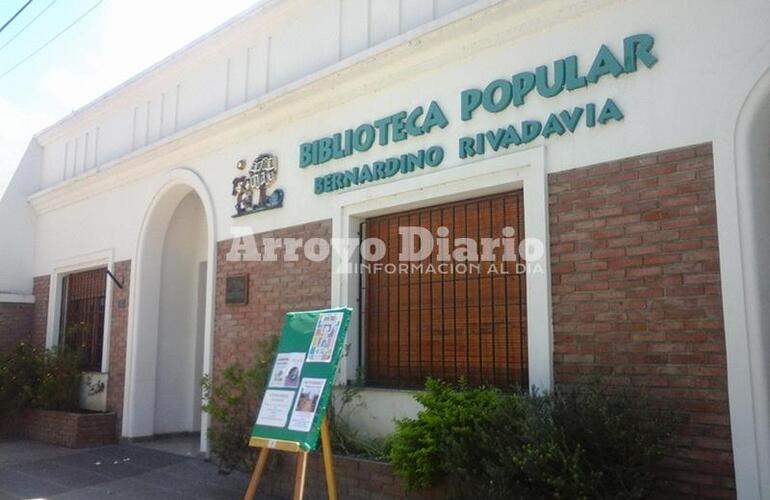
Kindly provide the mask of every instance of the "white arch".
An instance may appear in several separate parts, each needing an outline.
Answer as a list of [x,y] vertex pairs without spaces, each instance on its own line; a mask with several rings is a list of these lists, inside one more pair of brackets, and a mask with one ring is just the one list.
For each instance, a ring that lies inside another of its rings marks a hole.
[[[770,420],[770,387],[768,380],[770,365],[770,325],[761,300],[768,300],[767,268],[762,268],[763,256],[758,251],[762,245],[765,253],[770,252],[770,243],[758,240],[757,223],[770,224],[765,213],[758,209],[756,194],[760,175],[770,180],[770,171],[762,173],[761,167],[770,168],[770,162],[766,159],[763,166],[756,154],[757,133],[765,133],[770,152],[770,46],[754,58],[765,63],[755,65],[757,73],[736,75],[735,88],[744,90],[733,93],[734,99],[725,99],[725,133],[717,136],[714,145],[715,176],[721,275],[727,360],[730,416],[737,491],[739,499],[770,499]],[[766,197],[760,204],[770,204],[770,197]]]
[[[147,408],[154,408],[154,392],[140,391],[136,389],[142,380],[154,382],[155,367],[140,367],[142,361],[138,355],[139,332],[146,328],[157,328],[159,286],[152,286],[151,280],[159,275],[160,258],[165,231],[176,208],[184,196],[192,192],[196,193],[204,209],[207,233],[206,254],[208,263],[206,269],[206,288],[204,326],[203,375],[210,375],[213,363],[213,336],[215,285],[217,257],[216,248],[216,219],[212,199],[206,185],[197,173],[190,169],[179,167],[165,174],[160,188],[149,203],[144,215],[132,264],[129,305],[122,431],[122,435],[129,438],[152,435],[152,412]],[[209,423],[208,413],[201,413],[201,451],[208,452],[207,430]]]

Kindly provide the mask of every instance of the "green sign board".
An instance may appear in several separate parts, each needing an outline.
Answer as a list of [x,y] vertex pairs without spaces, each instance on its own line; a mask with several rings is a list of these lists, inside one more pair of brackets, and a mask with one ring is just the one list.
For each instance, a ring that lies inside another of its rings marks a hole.
[[266,389],[251,436],[250,444],[254,446],[299,451],[309,451],[317,448],[321,424],[328,408],[337,367],[342,356],[351,313],[351,308],[335,308],[323,310],[287,313],[284,320],[276,355]]

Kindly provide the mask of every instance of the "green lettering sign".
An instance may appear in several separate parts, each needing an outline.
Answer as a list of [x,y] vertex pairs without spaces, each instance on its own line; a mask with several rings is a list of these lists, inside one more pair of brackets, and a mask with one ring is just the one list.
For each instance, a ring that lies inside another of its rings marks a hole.
[[[636,34],[625,38],[622,45],[623,57],[619,59],[607,45],[600,45],[586,73],[581,73],[579,57],[573,55],[555,60],[552,64],[537,66],[534,70],[517,72],[510,77],[494,79],[482,88],[467,88],[459,93],[461,121],[470,121],[480,109],[489,113],[498,113],[523,106],[530,95],[554,98],[565,90],[570,92],[592,85],[609,76],[616,78],[636,72],[641,64],[650,69],[659,59],[652,53],[654,38],[648,34]],[[380,146],[428,134],[434,129],[448,127],[449,121],[440,105],[434,100],[426,108],[418,106],[408,111],[401,111],[332,135],[300,144],[298,165],[302,168],[348,157],[356,153],[370,150],[376,142]],[[591,103],[551,113],[544,120],[528,119],[496,129],[458,138],[458,157],[464,159],[532,142],[539,137],[548,138],[575,132],[581,123],[588,129],[624,119],[624,114],[612,98],[607,98],[600,108]],[[314,180],[314,193],[321,194],[390,178],[398,174],[408,174],[416,170],[441,165],[445,156],[444,148],[435,145],[425,149],[318,176]]]

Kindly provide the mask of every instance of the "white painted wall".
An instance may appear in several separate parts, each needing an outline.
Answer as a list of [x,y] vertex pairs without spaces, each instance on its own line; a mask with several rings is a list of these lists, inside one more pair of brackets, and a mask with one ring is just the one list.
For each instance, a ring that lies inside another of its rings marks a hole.
[[0,276],[0,293],[29,295],[32,291],[32,281],[35,245],[35,232],[36,214],[26,201],[28,196],[39,189],[40,163],[42,156],[42,150],[35,139],[31,140],[25,153],[5,192],[0,199]]
[[[195,382],[192,386],[192,416],[193,418],[192,429],[196,431],[201,430],[202,385],[201,387],[204,370],[205,334],[205,321],[207,290],[207,285],[206,281],[207,277],[208,265],[206,261],[205,246],[203,253],[200,257],[204,259],[198,266],[196,308],[195,312],[196,318],[196,333],[194,351],[193,379]],[[205,224],[203,228],[204,245],[206,242]]]
[[159,434],[199,430],[200,420],[200,400],[194,400],[201,377],[199,360],[202,353],[202,326],[198,322],[200,264],[206,260],[206,229],[203,208],[196,194],[191,192],[180,203],[171,219],[165,236],[161,268],[161,283],[159,313],[154,422],[154,433]]
[[345,388],[336,386],[333,393],[333,403],[339,417],[352,426],[360,435],[376,438],[381,438],[392,434],[395,429],[395,420],[401,418],[414,418],[423,407],[414,398],[414,391],[397,391],[384,389],[364,388],[355,388],[349,389],[349,401],[345,402]]

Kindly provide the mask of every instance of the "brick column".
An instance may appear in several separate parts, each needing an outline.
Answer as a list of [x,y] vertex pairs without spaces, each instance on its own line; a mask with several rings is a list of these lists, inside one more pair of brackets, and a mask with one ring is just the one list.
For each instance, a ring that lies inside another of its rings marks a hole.
[[35,301],[33,309],[32,330],[32,339],[33,344],[41,348],[45,348],[48,315],[48,311],[50,284],[50,275],[35,277],[33,281],[33,293],[35,297]]
[[125,377],[125,364],[127,348],[127,329],[130,283],[131,261],[127,260],[114,263],[114,274],[123,285],[122,289],[116,286],[113,287],[113,292],[111,312],[110,339],[109,366],[109,376],[107,394],[107,410],[117,413],[117,433],[119,437],[122,423],[123,404]]

